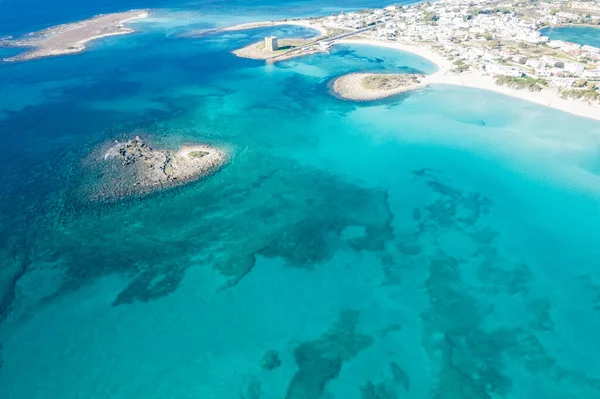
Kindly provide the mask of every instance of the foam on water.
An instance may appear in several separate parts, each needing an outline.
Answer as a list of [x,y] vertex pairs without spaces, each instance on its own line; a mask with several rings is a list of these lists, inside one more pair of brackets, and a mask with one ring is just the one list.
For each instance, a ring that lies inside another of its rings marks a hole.
[[[273,31],[266,29],[197,39],[164,35],[163,30],[105,41],[86,54],[3,67],[0,85],[26,100],[3,106],[0,141],[9,173],[0,174],[0,247],[6,276],[16,276],[11,298],[0,332],[3,364],[0,374],[0,396],[14,398],[312,398],[596,398],[600,391],[600,364],[593,350],[600,345],[600,281],[596,232],[600,219],[598,161],[599,123],[496,94],[442,85],[368,105],[337,100],[328,93],[328,82],[337,75],[357,70],[433,72],[434,66],[412,55],[361,46],[335,47],[332,52],[269,66],[228,53]],[[89,202],[83,193],[93,180],[80,161],[100,143],[139,133],[167,147],[191,141],[229,145],[232,162],[218,174],[200,182],[147,197],[106,205]],[[277,352],[282,365],[272,370],[263,367],[263,356],[271,350]],[[280,27],[276,33],[297,35],[297,28]]]

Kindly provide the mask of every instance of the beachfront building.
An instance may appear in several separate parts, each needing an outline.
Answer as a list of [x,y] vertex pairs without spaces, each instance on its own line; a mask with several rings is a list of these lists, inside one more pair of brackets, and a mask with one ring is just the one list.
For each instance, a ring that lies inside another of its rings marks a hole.
[[265,37],[265,51],[272,51],[270,52],[276,51],[279,49],[278,42],[278,38],[275,36],[267,36],[269,37]]

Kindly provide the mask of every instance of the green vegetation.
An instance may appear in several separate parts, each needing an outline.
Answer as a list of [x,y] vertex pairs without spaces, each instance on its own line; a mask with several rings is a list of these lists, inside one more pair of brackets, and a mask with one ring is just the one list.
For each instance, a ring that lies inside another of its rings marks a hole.
[[547,86],[548,82],[544,79],[537,79],[529,77],[521,77],[497,76],[496,83],[497,85],[510,87],[515,89],[533,91],[533,92],[542,90],[543,86]]
[[361,83],[364,88],[376,90],[391,90],[419,83],[419,79],[416,75],[404,74],[375,74],[363,78]]
[[470,11],[468,15],[471,17],[470,19],[475,16],[481,14],[497,14],[495,13],[510,14],[514,12],[511,9],[507,8],[491,8],[487,9],[474,9]]
[[580,99],[591,102],[600,102],[600,93],[594,88],[589,87],[585,89],[580,89],[566,90],[562,92],[562,98],[569,98]]
[[439,16],[434,12],[430,11],[428,11],[424,13],[422,20],[426,22],[435,22],[439,20]]
[[209,152],[203,151],[193,151],[189,153],[189,156],[193,158],[201,158],[207,155],[209,155]]
[[452,63],[457,66],[453,70],[454,72],[461,73],[469,69],[469,65],[465,63],[462,59],[458,59]]

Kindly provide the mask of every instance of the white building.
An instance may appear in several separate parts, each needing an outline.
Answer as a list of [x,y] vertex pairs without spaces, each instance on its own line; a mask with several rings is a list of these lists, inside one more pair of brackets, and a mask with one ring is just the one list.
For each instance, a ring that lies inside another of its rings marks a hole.
[[564,70],[571,73],[575,75],[580,75],[584,72],[585,68],[585,65],[577,63],[565,63]]
[[581,49],[585,51],[591,52],[594,53],[600,53],[600,48],[588,45],[583,45]]
[[536,76],[540,77],[545,78],[552,76],[552,70],[550,69],[546,69],[547,68],[543,69],[537,70],[535,72]]
[[531,58],[526,61],[526,65],[531,67],[536,70],[541,69],[545,66],[545,62],[538,58]]
[[278,40],[276,36],[267,36],[269,37],[265,37],[265,51],[272,51],[270,52],[276,51],[279,49],[278,42]]
[[600,69],[595,69],[597,70],[585,71],[583,72],[582,76],[587,79],[594,80],[600,80]]
[[486,71],[491,74],[498,75],[502,75],[512,77],[522,77],[524,72],[515,68],[505,66],[492,63],[488,63],[490,64],[486,64]]

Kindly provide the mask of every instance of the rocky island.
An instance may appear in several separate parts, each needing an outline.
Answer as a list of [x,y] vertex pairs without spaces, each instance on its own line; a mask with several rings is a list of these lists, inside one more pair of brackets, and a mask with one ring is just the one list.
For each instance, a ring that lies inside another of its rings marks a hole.
[[359,73],[354,73],[342,76],[334,80],[332,87],[336,95],[345,99],[357,101],[370,101],[389,97],[404,92],[415,90],[424,87],[426,84],[424,76],[415,74],[381,74]]
[[225,151],[205,144],[191,145],[185,145],[176,150],[154,148],[137,136],[132,140],[123,142],[115,141],[108,149],[104,148],[99,154],[95,153],[88,164],[99,170],[100,184],[95,184],[91,196],[96,199],[103,200],[116,199],[130,195],[149,193],[158,189],[177,186],[196,180],[216,172],[227,162],[227,155]]
[[47,57],[77,53],[83,51],[89,41],[104,37],[131,33],[135,31],[125,26],[126,21],[148,17],[149,13],[144,10],[133,10],[125,12],[101,15],[85,20],[56,26],[40,31],[31,33],[20,39],[12,39],[0,40],[0,46],[11,47],[23,47],[32,49],[16,56],[4,59],[4,61],[24,61]]

